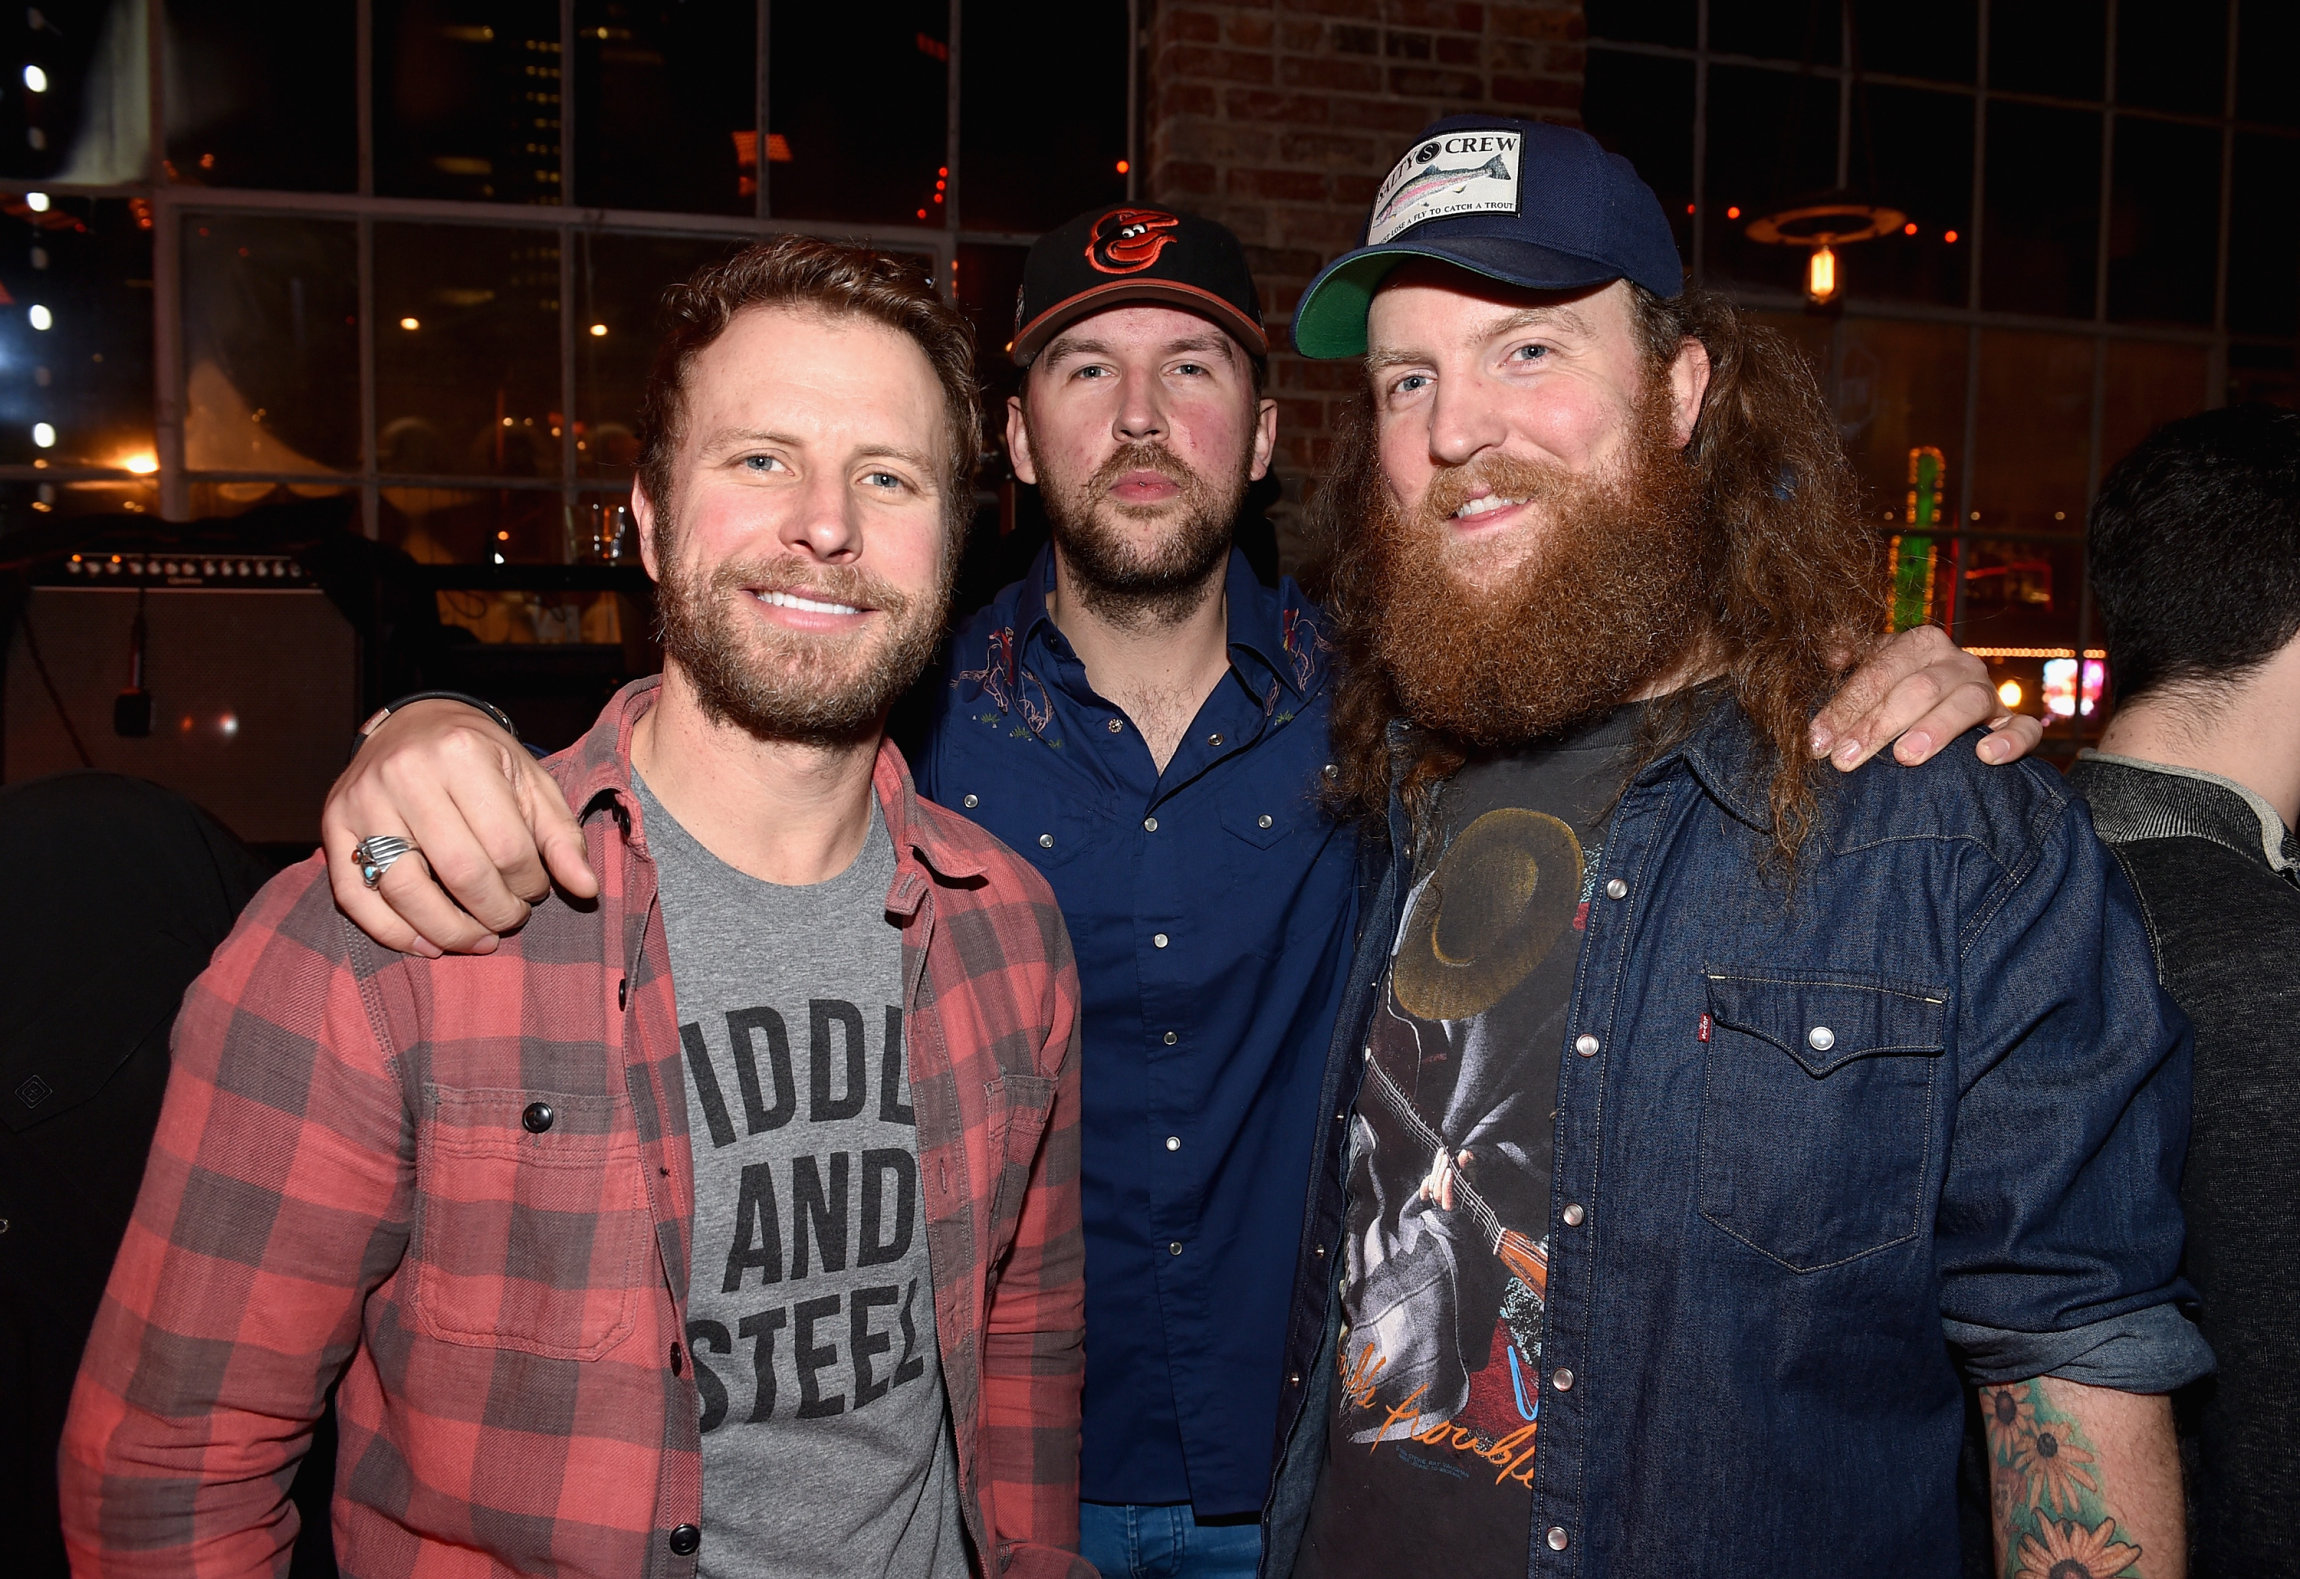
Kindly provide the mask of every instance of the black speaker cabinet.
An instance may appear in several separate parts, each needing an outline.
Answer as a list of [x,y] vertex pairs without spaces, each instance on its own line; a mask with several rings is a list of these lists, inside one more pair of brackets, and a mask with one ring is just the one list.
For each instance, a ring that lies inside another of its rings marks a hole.
[[[252,844],[315,844],[324,793],[347,759],[352,732],[360,721],[357,640],[349,622],[285,557],[239,555],[180,564],[184,574],[164,576],[156,559],[144,587],[103,583],[129,568],[92,555],[31,589],[6,659],[4,777],[11,782],[85,766],[147,778],[187,795]],[[149,697],[149,734],[121,734],[142,722],[143,704],[119,705],[133,675],[134,628],[141,594],[145,625],[140,684]]]

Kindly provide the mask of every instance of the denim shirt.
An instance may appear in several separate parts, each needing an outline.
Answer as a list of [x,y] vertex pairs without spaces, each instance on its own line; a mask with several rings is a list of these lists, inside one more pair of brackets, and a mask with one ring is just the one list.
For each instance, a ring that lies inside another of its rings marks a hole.
[[[2190,1033],[2160,990],[2134,893],[2055,774],[2031,764],[1991,769],[1957,748],[1914,770],[1879,759],[1827,785],[1789,893],[1759,865],[1770,844],[1766,755],[1741,710],[1725,702],[1627,787],[1604,843],[1562,1047],[1527,1051],[1560,1059],[1543,1391],[1528,1574],[1772,1579],[1852,1567],[1898,1575],[1958,1573],[1955,1479],[1965,1385],[2051,1374],[2134,1391],[2164,1391],[2210,1369],[2210,1353],[2181,1314],[2179,1182],[2189,1114]],[[1326,1443],[1333,1393],[1345,1125],[1408,871],[1409,830],[1397,805],[1370,838],[1374,886],[1329,1062],[1288,1347],[1279,1475],[1265,1509],[1266,1575],[1290,1573]]]
[[1355,913],[1355,841],[1321,807],[1330,669],[1316,610],[1290,581],[1268,589],[1234,551],[1225,584],[1231,663],[1162,772],[1124,711],[1094,690],[1074,649],[1046,612],[1052,555],[958,626],[916,774],[921,792],[985,826],[1042,871],[1058,899],[1078,961],[1083,999],[1082,1159],[1088,1333],[1081,1448],[1081,1495],[1103,1503],[1191,1503],[1199,1515],[1251,1515],[1266,1495],[1281,1386],[1281,1354],[1326,1048],[1340,1003]]

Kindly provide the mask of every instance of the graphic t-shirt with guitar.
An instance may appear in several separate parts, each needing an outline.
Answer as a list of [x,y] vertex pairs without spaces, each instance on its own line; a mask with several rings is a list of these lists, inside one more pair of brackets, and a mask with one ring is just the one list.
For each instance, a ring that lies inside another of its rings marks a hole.
[[1642,706],[1631,704],[1565,737],[1463,767],[1440,794],[1436,837],[1425,841],[1368,1039],[1351,1140],[1342,1330],[1326,1462],[1309,1520],[1299,1571],[1310,1579],[1521,1572],[1526,1559],[1540,1402],[1557,1080],[1578,948],[1597,881],[1604,826],[1635,758]]

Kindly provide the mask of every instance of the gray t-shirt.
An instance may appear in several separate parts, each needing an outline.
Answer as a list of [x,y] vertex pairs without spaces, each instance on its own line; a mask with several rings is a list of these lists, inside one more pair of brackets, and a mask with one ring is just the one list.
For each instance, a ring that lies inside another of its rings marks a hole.
[[684,1055],[696,1202],[687,1331],[701,1401],[704,1541],[698,1563],[706,1579],[962,1579],[966,1571],[952,1435],[940,1366],[902,1024],[902,941],[884,911],[897,857],[877,805],[863,851],[847,870],[819,885],[787,887],[752,878],[714,857],[663,809],[634,771],[650,849],[656,861]]

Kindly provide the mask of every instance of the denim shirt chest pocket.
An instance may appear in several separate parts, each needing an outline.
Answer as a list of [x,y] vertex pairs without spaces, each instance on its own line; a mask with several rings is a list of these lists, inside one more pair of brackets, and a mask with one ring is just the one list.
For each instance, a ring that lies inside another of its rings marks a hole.
[[1702,1107],[1699,1122],[1698,1210],[1710,1224],[1796,1273],[1822,1270],[1909,1240],[1919,1233],[1934,1140],[1934,1083],[1943,1076],[1947,993],[1847,972],[1708,967]]

